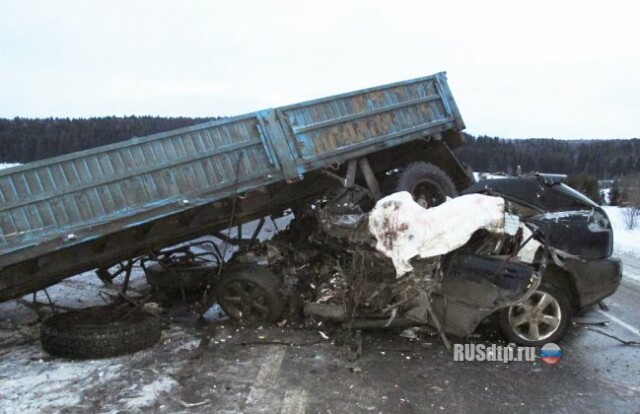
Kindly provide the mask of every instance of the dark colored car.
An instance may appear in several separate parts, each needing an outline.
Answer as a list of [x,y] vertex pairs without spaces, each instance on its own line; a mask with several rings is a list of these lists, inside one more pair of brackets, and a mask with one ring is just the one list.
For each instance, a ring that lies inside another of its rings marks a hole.
[[542,272],[542,281],[537,291],[523,303],[499,311],[499,326],[509,341],[527,345],[538,345],[559,340],[566,332],[575,313],[596,303],[613,294],[620,284],[622,269],[620,260],[611,256],[613,248],[613,233],[611,224],[604,210],[587,197],[564,183],[566,175],[537,174],[524,176],[493,179],[479,181],[465,190],[463,194],[480,193],[503,197],[508,203],[508,207],[532,228],[536,229],[533,238],[540,244],[531,262]]

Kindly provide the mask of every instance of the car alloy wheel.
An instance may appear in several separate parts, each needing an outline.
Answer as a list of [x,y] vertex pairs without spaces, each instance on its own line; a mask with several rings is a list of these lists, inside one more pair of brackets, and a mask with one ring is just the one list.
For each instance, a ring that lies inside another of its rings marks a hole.
[[508,318],[508,322],[513,332],[519,337],[526,341],[536,342],[546,340],[556,333],[560,327],[563,315],[559,301],[549,293],[538,290],[526,301],[509,309]]

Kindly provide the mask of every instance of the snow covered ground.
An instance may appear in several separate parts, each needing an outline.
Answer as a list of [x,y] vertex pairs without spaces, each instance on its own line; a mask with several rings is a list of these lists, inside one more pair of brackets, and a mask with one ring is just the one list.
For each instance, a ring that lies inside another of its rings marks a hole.
[[[0,304],[0,404],[0,413],[33,413],[40,412],[51,413],[72,407],[81,412],[92,411],[96,406],[105,411],[114,410],[135,411],[151,404],[159,395],[177,384],[169,375],[188,350],[195,348],[199,342],[198,338],[190,332],[175,326],[164,332],[161,342],[155,347],[132,355],[93,361],[73,361],[51,357],[42,350],[39,343],[40,324],[36,313],[23,305],[13,301]],[[88,272],[64,281],[48,290],[53,301],[60,306],[79,308],[104,304],[98,292],[115,293],[105,286],[93,275]],[[143,288],[145,281],[139,273],[134,279],[134,288]],[[158,368],[166,373],[161,376],[157,376]],[[39,299],[46,302],[44,295],[40,294]]]
[[17,166],[21,165],[22,164],[16,163],[0,163],[0,170]]
[[640,221],[634,230],[626,230],[624,215],[624,208],[617,207],[605,206],[604,208],[611,221],[614,232],[614,251],[617,253],[630,253],[640,257]]
[[618,207],[605,206],[604,208],[611,221],[614,232],[614,256],[621,258],[623,262],[623,274],[624,279],[640,284],[640,221],[634,230],[628,230],[625,225],[624,212],[624,208]]

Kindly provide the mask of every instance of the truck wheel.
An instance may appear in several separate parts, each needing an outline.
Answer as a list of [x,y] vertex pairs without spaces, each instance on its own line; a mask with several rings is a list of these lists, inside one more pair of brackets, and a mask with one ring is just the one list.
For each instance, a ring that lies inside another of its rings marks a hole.
[[244,324],[271,323],[278,321],[284,311],[284,300],[281,290],[280,280],[266,267],[252,264],[228,270],[216,287],[216,296],[219,304],[228,315]]
[[161,322],[156,318],[149,314],[134,310],[123,311],[108,307],[102,307],[53,315],[44,321],[41,327],[41,343],[44,350],[51,355],[73,359],[80,359],[103,358],[132,353],[153,346],[161,337]]
[[539,287],[528,300],[520,304],[501,310],[499,319],[500,329],[508,341],[527,346],[540,346],[547,343],[559,341],[566,333],[570,325],[573,310],[567,292],[543,279]]
[[452,180],[442,169],[430,163],[424,162],[415,162],[407,165],[400,173],[396,187],[396,191],[407,191],[411,193],[418,204],[426,208],[436,206],[445,202],[447,197],[456,197],[458,193]]

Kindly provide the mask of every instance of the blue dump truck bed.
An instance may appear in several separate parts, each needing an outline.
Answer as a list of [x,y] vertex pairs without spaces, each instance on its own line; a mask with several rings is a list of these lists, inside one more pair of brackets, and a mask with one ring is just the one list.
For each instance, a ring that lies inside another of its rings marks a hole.
[[448,149],[458,143],[464,125],[443,73],[430,76],[202,124],[44,160],[0,171],[0,300],[10,299],[43,288],[82,271],[108,267],[120,261],[172,244],[280,211],[317,194],[330,186],[325,170],[339,171],[348,161],[366,157],[376,175],[410,161],[426,159],[448,170],[458,185],[468,178]]

